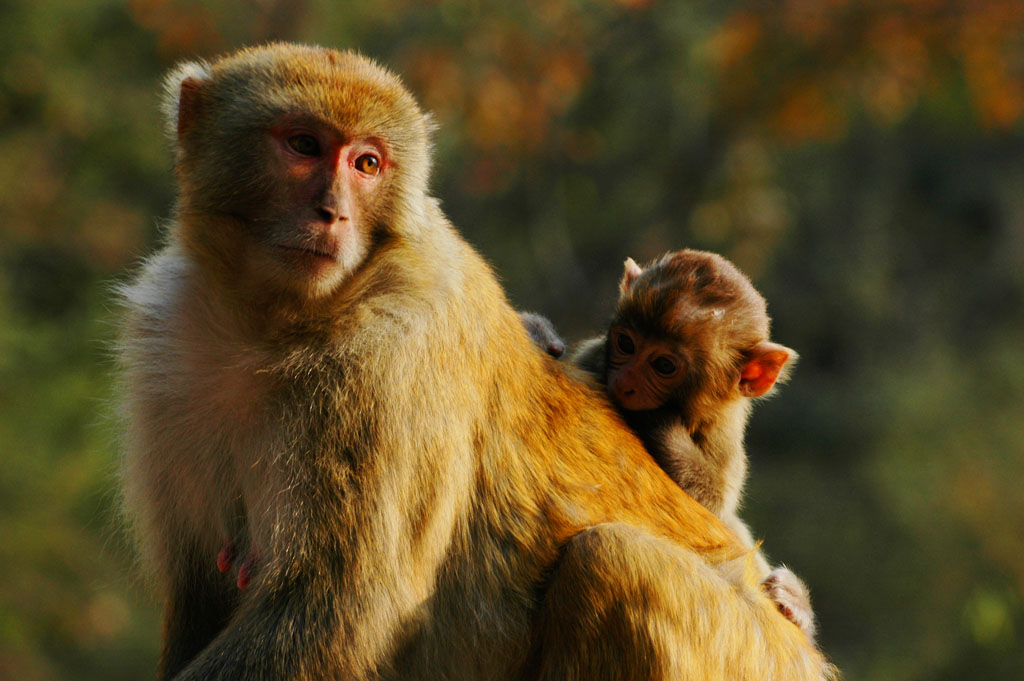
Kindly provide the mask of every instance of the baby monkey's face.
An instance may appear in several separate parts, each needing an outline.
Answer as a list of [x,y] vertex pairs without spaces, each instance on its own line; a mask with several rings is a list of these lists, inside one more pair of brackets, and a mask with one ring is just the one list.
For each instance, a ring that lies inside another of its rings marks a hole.
[[606,385],[611,398],[625,410],[638,411],[655,409],[666,404],[674,394],[686,375],[686,358],[676,343],[660,338],[650,338],[627,326],[617,325],[610,330],[608,338],[608,372]]

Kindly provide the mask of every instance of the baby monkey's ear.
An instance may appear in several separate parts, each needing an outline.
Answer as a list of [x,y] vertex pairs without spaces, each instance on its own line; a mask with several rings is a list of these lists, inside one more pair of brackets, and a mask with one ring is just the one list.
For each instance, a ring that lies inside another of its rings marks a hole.
[[784,381],[788,376],[792,363],[798,355],[792,349],[769,341],[764,341],[755,346],[748,354],[747,360],[742,369],[739,384],[740,393],[748,398],[760,397],[768,393],[780,380]]
[[624,273],[619,285],[620,293],[625,293],[642,273],[642,270],[632,258],[627,258],[624,264]]

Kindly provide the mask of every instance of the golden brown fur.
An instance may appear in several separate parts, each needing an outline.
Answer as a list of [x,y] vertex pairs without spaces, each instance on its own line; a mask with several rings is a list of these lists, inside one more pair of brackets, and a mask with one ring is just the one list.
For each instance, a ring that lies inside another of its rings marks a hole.
[[[426,191],[429,124],[395,77],[362,57],[315,48],[276,45],[239,52],[211,66],[184,66],[168,81],[178,149],[179,208],[165,246],[126,289],[122,356],[128,437],[124,473],[126,501],[167,603],[160,679],[245,679],[820,678],[831,668],[759,590],[745,550],[726,528],[663,474],[600,394],[564,374],[560,366],[534,349],[487,265],[454,231]],[[331,275],[307,282],[261,250],[260,216],[289,206],[261,155],[263,130],[280,115],[312,112],[333,129],[378,138],[395,162],[358,229],[356,253],[342,253]],[[213,558],[224,543],[242,537],[259,556],[260,568],[244,593],[217,571]],[[616,579],[600,566],[625,563],[629,574]],[[583,625],[600,643],[583,645]]]

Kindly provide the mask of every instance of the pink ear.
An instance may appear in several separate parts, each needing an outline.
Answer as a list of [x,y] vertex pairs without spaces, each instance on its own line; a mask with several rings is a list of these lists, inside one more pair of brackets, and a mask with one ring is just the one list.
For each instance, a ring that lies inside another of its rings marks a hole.
[[180,140],[188,130],[197,120],[200,114],[201,100],[200,92],[203,84],[195,78],[187,77],[181,81],[178,103],[177,120],[177,133]]
[[627,258],[624,264],[624,272],[619,287],[621,293],[625,293],[642,273],[642,270],[632,258]]
[[739,387],[741,394],[747,397],[761,397],[771,390],[779,378],[784,375],[787,363],[797,355],[794,351],[784,346],[766,341],[759,344],[752,350],[748,359],[741,372]]

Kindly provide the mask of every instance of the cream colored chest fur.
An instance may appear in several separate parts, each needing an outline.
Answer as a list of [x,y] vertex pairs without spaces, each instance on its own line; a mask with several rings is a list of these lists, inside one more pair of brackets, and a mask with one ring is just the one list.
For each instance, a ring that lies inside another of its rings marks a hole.
[[[271,425],[283,418],[270,403],[270,381],[263,369],[259,351],[227,336],[227,331],[211,323],[204,299],[196,294],[186,271],[172,261],[150,269],[151,276],[143,277],[129,293],[142,307],[125,340],[128,360],[125,375],[129,429],[126,457],[126,480],[137,488],[128,490],[128,502],[140,510],[146,524],[162,525],[172,517],[185,526],[165,529],[193,535],[213,557],[224,542],[247,536],[250,529],[258,534],[273,521],[261,516],[282,484],[275,463],[289,446]],[[265,543],[265,537],[253,536],[255,544]],[[156,503],[167,507],[145,507]]]

